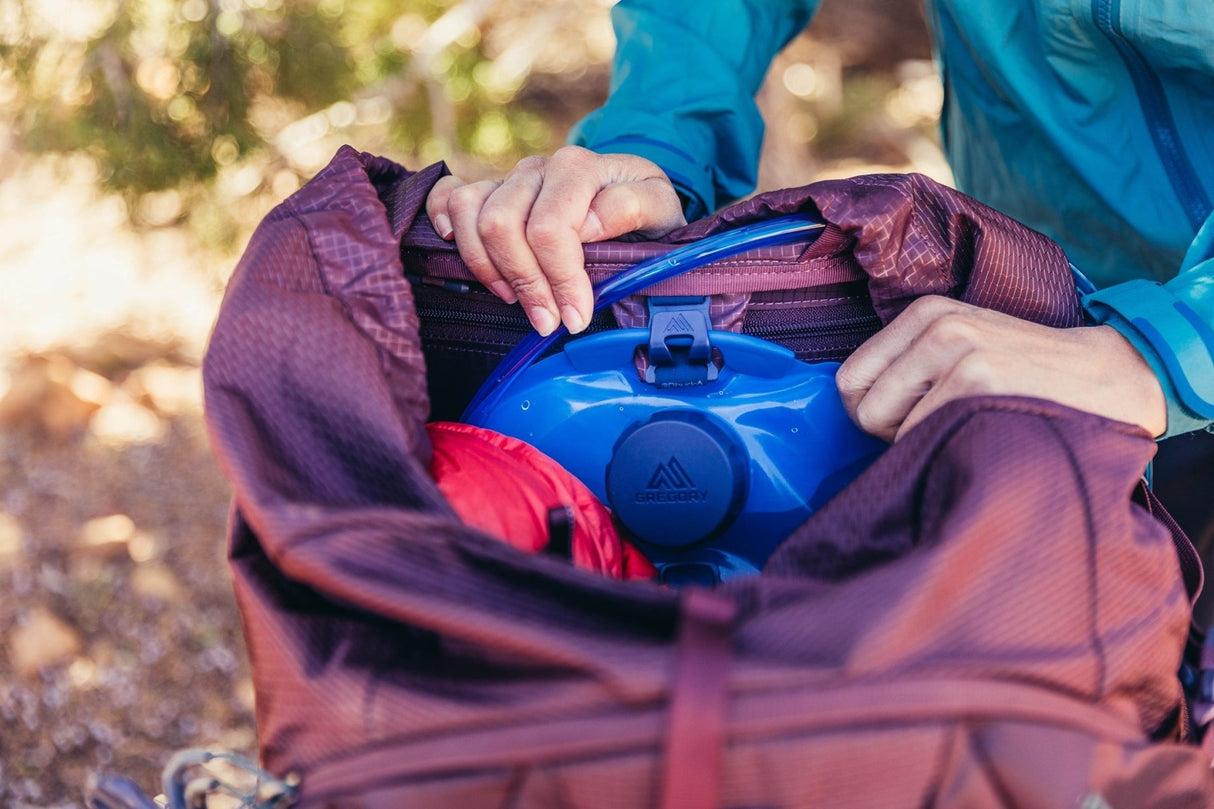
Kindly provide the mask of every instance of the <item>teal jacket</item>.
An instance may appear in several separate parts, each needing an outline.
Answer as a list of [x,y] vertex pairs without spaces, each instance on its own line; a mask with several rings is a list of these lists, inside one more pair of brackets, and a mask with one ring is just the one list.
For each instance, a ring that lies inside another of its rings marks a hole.
[[[1109,324],[1129,338],[1157,371],[1169,402],[1168,436],[1214,426],[1214,13],[1208,0],[929,0],[929,17],[945,88],[941,136],[960,189],[1054,238],[1100,290],[1084,298],[1093,321]],[[753,99],[775,54],[809,22],[818,0],[622,0],[612,12],[618,42],[608,102],[577,125],[570,140],[595,151],[634,153],[661,165],[683,197],[691,219],[753,190],[764,126]]]

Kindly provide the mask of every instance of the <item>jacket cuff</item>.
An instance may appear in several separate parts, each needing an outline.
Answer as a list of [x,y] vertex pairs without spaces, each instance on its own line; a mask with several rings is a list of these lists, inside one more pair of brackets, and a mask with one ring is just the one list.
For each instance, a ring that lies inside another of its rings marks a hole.
[[1167,400],[1168,423],[1164,438],[1211,427],[1214,423],[1214,333],[1189,305],[1156,282],[1139,279],[1120,284],[1086,295],[1083,299],[1084,307],[1096,322],[1115,328],[1133,344],[1155,371]]

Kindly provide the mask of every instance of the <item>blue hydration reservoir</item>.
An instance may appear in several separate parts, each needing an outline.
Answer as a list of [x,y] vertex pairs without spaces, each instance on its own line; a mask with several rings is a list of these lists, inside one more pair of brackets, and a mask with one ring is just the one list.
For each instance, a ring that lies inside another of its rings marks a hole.
[[[778,544],[881,453],[887,444],[858,430],[843,409],[834,380],[837,363],[802,363],[790,350],[759,338],[711,329],[706,298],[651,298],[649,329],[620,329],[572,340],[561,351],[535,361],[563,332],[544,338],[533,332],[508,355],[474,398],[462,420],[527,441],[561,464],[610,506],[667,583],[714,582],[758,571]],[[802,216],[791,216],[718,234],[633,267],[596,287],[596,310],[668,277],[756,247],[809,240],[823,227]]]

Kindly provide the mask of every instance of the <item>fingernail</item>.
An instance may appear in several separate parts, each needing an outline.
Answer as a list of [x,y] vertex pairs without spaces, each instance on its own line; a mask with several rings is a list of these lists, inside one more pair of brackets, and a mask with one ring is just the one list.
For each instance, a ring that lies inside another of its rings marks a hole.
[[604,232],[604,228],[600,219],[594,211],[588,211],[581,230],[580,237],[583,241],[596,241],[602,238]]
[[578,333],[584,329],[586,325],[585,321],[580,312],[572,305],[567,305],[561,308],[562,319],[569,332],[574,334]]
[[517,301],[517,297],[512,288],[508,283],[502,280],[490,282],[489,287],[492,292],[507,303],[512,304]]
[[552,332],[556,325],[554,318],[547,308],[537,306],[528,310],[528,317],[536,331],[545,337]]
[[449,216],[445,214],[437,214],[433,221],[433,224],[438,234],[445,240],[450,240],[453,234],[453,230]]

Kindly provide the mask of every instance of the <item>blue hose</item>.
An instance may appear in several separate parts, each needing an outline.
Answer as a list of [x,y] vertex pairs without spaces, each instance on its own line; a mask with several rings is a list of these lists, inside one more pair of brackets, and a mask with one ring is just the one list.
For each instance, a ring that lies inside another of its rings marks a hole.
[[[754,249],[798,242],[826,227],[803,213],[778,218],[712,235],[696,242],[679,247],[664,255],[641,262],[594,287],[595,312],[641,290],[667,279],[731,256]],[[463,414],[462,421],[474,424],[479,423],[483,414],[493,409],[517,376],[567,332],[563,325],[559,325],[552,333],[545,337],[535,332],[530,333],[501,361],[478,391]]]

